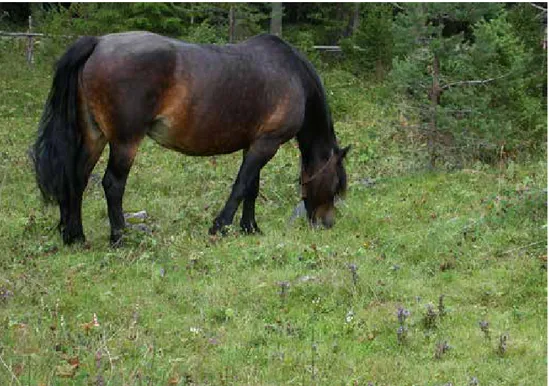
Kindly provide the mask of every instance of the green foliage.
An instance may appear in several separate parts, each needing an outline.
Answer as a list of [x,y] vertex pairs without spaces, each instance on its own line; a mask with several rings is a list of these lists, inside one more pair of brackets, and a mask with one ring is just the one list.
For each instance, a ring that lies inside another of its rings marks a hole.
[[[395,22],[394,36],[398,38],[395,44],[396,55],[391,76],[391,85],[402,94],[408,96],[408,103],[405,107],[407,115],[419,117],[419,131],[431,130],[434,113],[437,127],[438,155],[451,164],[461,163],[470,158],[479,158],[487,162],[493,162],[501,157],[501,151],[516,153],[526,149],[538,151],[546,140],[546,116],[543,109],[544,99],[529,92],[533,76],[539,81],[539,73],[532,74],[531,53],[520,40],[513,25],[507,19],[507,13],[498,4],[434,4],[408,5],[409,13],[399,15]],[[441,64],[438,76],[440,99],[434,107],[432,100],[435,55]],[[443,32],[454,23],[459,23],[465,30],[453,35]]]
[[341,41],[341,44],[350,65],[354,72],[360,74],[375,74],[375,79],[381,80],[390,68],[392,60],[392,48],[393,44],[392,29],[392,5],[380,3],[365,3],[360,5],[360,19],[359,26],[352,36]]
[[313,29],[316,39],[319,44],[337,44],[343,36],[350,34],[350,24],[352,16],[354,3],[327,3],[320,5],[311,7],[307,17],[312,25],[309,28]]
[[219,29],[213,26],[206,21],[201,22],[203,23],[193,25],[193,28],[189,28],[186,33],[187,34],[181,36],[181,39],[191,42],[196,43],[218,44],[222,44],[227,43],[228,39],[226,37],[219,33]]

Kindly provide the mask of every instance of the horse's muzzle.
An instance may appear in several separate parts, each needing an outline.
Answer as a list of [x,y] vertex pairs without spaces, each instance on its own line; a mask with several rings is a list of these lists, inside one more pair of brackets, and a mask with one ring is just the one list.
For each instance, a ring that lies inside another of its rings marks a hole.
[[329,229],[335,224],[335,210],[333,206],[327,204],[321,206],[316,209],[313,215],[311,220],[314,225],[322,225],[324,228]]

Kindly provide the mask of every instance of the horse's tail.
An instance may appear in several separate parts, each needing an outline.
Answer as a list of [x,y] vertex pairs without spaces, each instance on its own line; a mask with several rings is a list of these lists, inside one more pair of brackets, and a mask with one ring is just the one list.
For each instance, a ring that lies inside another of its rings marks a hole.
[[38,137],[31,150],[31,155],[36,175],[36,180],[45,201],[49,203],[56,202],[60,204],[85,188],[84,168],[79,160],[83,151],[83,137],[78,124],[78,97],[79,75],[83,66],[91,55],[99,40],[97,37],[90,37],[86,36],[79,39],[76,43],[72,45],[56,64],[53,82],[38,129]]

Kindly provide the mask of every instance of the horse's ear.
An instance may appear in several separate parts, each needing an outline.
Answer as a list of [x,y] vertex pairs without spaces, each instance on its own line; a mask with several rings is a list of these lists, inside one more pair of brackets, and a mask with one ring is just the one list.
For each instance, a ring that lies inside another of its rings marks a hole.
[[348,145],[342,149],[338,150],[338,155],[340,160],[343,160],[346,156],[351,147],[351,145]]

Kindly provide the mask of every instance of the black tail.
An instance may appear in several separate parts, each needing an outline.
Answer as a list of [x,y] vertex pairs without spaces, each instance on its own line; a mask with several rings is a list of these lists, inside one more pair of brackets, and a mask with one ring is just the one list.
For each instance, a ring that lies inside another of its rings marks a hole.
[[92,53],[99,40],[95,37],[83,37],[70,47],[57,63],[53,82],[38,129],[38,137],[32,149],[32,156],[38,185],[46,202],[60,204],[70,199],[75,193],[84,189],[86,182],[84,178],[84,171],[78,159],[82,157],[83,147],[82,134],[78,126],[78,86],[80,70]]

